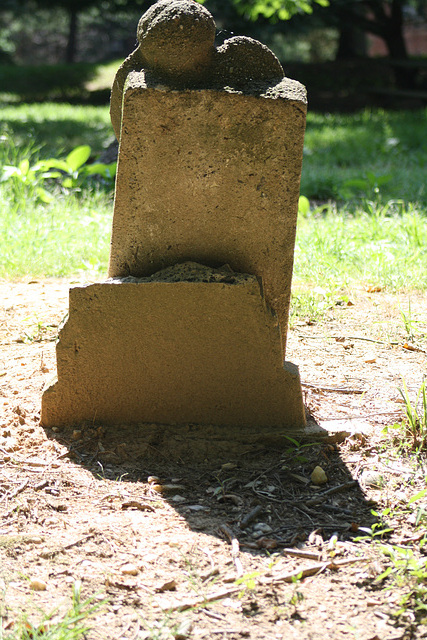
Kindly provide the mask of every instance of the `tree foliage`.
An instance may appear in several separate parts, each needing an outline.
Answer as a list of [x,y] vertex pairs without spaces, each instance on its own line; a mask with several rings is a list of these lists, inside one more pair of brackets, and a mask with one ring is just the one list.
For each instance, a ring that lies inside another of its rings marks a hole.
[[298,13],[311,13],[319,6],[327,9],[318,12],[320,17],[325,23],[335,25],[339,30],[358,29],[363,32],[372,34],[383,39],[387,47],[390,57],[397,59],[406,59],[408,55],[403,33],[404,19],[404,12],[409,8],[421,15],[425,6],[425,0],[233,0],[240,10],[255,21],[260,15],[272,21],[286,20]]
[[296,14],[307,13],[312,13],[314,5],[319,5],[323,7],[329,6],[329,0],[232,0],[238,10],[253,20],[257,20],[261,16],[275,22],[281,20],[288,20]]

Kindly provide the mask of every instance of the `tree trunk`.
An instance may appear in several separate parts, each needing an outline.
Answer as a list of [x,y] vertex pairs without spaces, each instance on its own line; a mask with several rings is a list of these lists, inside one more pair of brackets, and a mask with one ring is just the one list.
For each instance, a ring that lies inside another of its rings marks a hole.
[[[371,33],[384,40],[392,61],[403,61],[408,59],[408,54],[403,32],[404,25],[403,16],[403,0],[392,0],[388,3],[384,0],[361,0],[360,4],[356,6],[352,1],[347,4],[341,4],[337,6],[337,14],[342,24],[351,24],[365,32]],[[404,89],[411,89],[415,88],[416,71],[395,64],[394,69],[397,87]],[[367,12],[360,9],[364,7]]]
[[402,3],[398,0],[393,0],[390,14],[387,19],[384,30],[384,38],[391,57],[395,59],[407,59],[408,57],[406,44],[403,33],[403,20]]
[[339,40],[336,55],[337,60],[353,59],[354,58],[366,56],[366,38],[364,33],[358,29],[348,24],[342,24],[339,34]]
[[[391,12],[386,23],[383,36],[389,52],[390,58],[396,61],[403,61],[409,58],[403,31],[404,23],[403,19],[402,4],[401,0],[393,0],[391,4]],[[414,89],[416,84],[416,70],[403,67],[395,66],[394,71],[397,87],[404,89]]]
[[78,13],[76,9],[72,6],[70,6],[69,11],[69,25],[68,38],[65,55],[65,59],[66,63],[73,63],[75,60],[77,39],[78,25]]

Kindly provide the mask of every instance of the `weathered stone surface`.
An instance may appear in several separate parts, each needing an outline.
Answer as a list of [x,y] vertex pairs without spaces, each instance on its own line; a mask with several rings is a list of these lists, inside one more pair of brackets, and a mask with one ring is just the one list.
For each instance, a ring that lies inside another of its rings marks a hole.
[[232,440],[232,427],[256,430],[265,426],[269,432],[282,433],[284,428],[298,431],[305,425],[305,418],[297,367],[287,362],[283,366],[277,320],[264,300],[257,277],[245,274],[236,274],[227,269],[214,270],[191,264],[172,268],[146,279],[116,279],[92,285],[75,287],[70,290],[69,318],[61,330],[57,347],[58,380],[44,391],[42,405],[42,425],[47,426],[77,425],[86,421],[108,424],[133,423],[229,425]]
[[214,47],[215,29],[215,22],[211,14],[204,7],[193,0],[158,0],[141,18],[138,25],[137,34],[139,45],[128,57],[120,67],[114,81],[111,94],[110,113],[113,126],[117,139],[120,139],[120,130],[124,87],[128,74],[133,71],[144,71],[147,85],[154,87],[164,83],[173,88],[231,88],[251,93],[260,93],[266,90],[269,85],[274,86],[284,78],[284,73],[280,62],[271,50],[261,43],[249,37],[241,36],[232,37],[218,47]]
[[213,67],[213,76],[222,86],[227,85],[236,89],[250,90],[262,83],[276,85],[284,76],[284,71],[278,59],[271,50],[260,42],[251,38],[243,36],[236,36],[225,41],[221,46],[216,49]]
[[120,134],[122,110],[123,92],[126,80],[131,71],[142,71],[144,64],[139,46],[130,54],[120,66],[115,76],[112,86],[110,104],[110,116],[112,124],[117,140],[120,140]]
[[138,25],[137,35],[141,51],[148,69],[154,71],[162,78],[174,85],[189,85],[200,80],[210,66],[214,50],[215,24],[213,17],[203,6],[193,0],[161,0],[155,4],[142,16]]
[[288,316],[306,109],[303,86],[287,78],[263,94],[246,95],[236,92],[205,90],[174,91],[147,86],[145,74],[132,72],[126,82],[109,270],[109,276],[145,276],[188,259],[215,267],[227,262],[234,271],[253,274],[262,278],[266,299],[277,314],[281,326],[284,355]]

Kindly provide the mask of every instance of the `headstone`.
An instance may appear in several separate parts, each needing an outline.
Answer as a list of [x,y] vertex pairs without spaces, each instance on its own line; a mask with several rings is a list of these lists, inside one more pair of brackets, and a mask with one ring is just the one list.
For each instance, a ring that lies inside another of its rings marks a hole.
[[280,62],[268,48],[251,38],[233,37],[217,48],[214,44],[215,24],[208,10],[192,0],[160,0],[143,15],[138,26],[138,46],[118,71],[112,90],[111,119],[120,143],[108,281],[70,289],[70,317],[60,333],[57,348],[58,380],[43,392],[42,423],[49,427],[93,421],[107,424],[134,423],[168,425],[215,425],[228,428],[230,443],[237,433],[304,433],[305,415],[297,366],[284,362],[306,110],[306,91],[299,82],[285,78]]

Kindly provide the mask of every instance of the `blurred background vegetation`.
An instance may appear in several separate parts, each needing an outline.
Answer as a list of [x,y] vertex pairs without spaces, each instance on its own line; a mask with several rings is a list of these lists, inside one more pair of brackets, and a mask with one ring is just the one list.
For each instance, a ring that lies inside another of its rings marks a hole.
[[[414,107],[421,106],[427,101],[427,3],[423,0],[204,0],[204,4],[214,15],[217,25],[217,38],[220,42],[233,34],[251,36],[267,44],[276,54],[284,66],[286,75],[297,78],[308,87],[311,108],[341,110],[357,109],[367,105]],[[102,104],[108,101],[112,77],[119,63],[136,47],[136,24],[140,16],[153,2],[145,0],[2,0],[0,7],[0,98],[11,100],[61,100]]]

